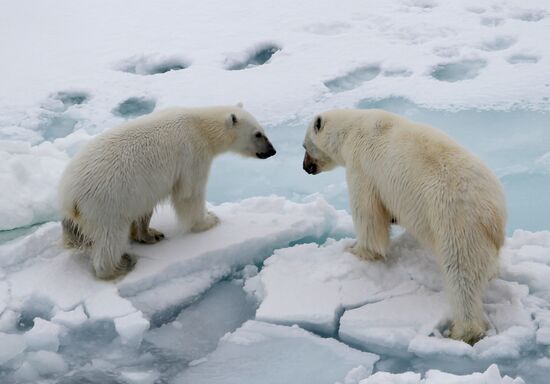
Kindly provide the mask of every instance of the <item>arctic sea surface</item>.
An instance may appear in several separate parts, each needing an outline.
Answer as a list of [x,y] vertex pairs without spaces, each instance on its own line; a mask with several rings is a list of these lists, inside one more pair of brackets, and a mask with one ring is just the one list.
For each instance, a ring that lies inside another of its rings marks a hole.
[[[337,2],[301,1],[129,1],[7,0],[0,15],[0,344],[0,383],[124,384],[189,383],[344,383],[546,383],[550,374],[550,44],[550,6],[546,0],[486,0],[447,2],[440,0],[341,1]],[[505,189],[508,207],[507,241],[501,252],[500,274],[490,283],[484,303],[490,326],[486,337],[473,346],[448,338],[450,319],[441,276],[434,254],[396,225],[387,262],[367,263],[344,251],[354,238],[343,169],[310,177],[302,169],[304,131],[315,114],[331,108],[382,108],[441,129],[482,160],[498,175]],[[135,270],[114,282],[95,279],[86,255],[62,249],[56,187],[66,164],[90,138],[119,123],[171,106],[227,105],[240,103],[257,118],[278,151],[275,157],[265,160],[245,159],[228,153],[215,159],[209,180],[208,200],[222,224],[202,234],[180,233],[171,207],[160,205],[151,223],[166,234],[166,240],[151,246],[132,244],[132,252],[140,257]]]

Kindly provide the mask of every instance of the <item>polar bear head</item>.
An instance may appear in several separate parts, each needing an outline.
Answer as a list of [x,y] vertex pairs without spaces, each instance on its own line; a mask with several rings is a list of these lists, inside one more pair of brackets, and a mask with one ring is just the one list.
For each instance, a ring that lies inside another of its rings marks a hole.
[[247,157],[254,157],[262,159],[266,159],[276,154],[276,151],[266,135],[263,129],[253,116],[248,112],[242,108],[242,104],[240,104],[228,114],[225,121],[226,129],[230,131],[234,139],[229,149],[232,151]]
[[303,164],[303,169],[308,173],[314,175],[334,168],[339,164],[335,160],[335,154],[331,153],[331,139],[327,133],[330,128],[326,116],[322,115],[317,115],[309,125],[306,134],[303,145],[306,152],[305,153]]

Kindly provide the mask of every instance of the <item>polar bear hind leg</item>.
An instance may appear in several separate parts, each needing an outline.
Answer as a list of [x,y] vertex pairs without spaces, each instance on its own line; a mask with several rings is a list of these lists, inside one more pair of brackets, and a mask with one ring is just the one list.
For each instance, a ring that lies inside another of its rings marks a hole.
[[115,278],[128,272],[133,269],[137,260],[135,256],[127,254],[129,226],[115,228],[108,228],[104,227],[95,231],[94,241],[92,245],[91,256],[91,261],[97,277],[103,279],[110,279]]
[[483,337],[488,326],[483,307],[483,298],[490,277],[498,260],[498,254],[494,247],[484,239],[474,239],[468,241],[463,238],[459,241],[451,242],[443,249],[443,270],[450,302],[453,321],[450,337],[454,339],[462,340],[472,345]]

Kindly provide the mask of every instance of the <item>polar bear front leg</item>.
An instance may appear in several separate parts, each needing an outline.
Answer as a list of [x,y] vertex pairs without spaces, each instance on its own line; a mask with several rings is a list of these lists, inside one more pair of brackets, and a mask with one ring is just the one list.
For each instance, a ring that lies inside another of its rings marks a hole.
[[377,192],[373,186],[365,179],[361,172],[354,172],[353,168],[347,170],[347,181],[350,200],[350,206],[357,238],[357,242],[346,250],[363,259],[371,261],[380,260],[384,260],[389,244],[391,217],[380,200]]
[[193,232],[200,232],[208,230],[218,224],[220,220],[215,214],[207,210],[204,189],[188,197],[185,197],[178,193],[173,194],[172,198],[174,207],[176,211],[179,220],[187,231],[189,229]]

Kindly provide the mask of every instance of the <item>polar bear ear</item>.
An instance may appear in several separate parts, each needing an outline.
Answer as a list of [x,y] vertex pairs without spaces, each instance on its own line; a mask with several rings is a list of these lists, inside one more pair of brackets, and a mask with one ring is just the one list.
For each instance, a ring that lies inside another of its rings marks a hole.
[[237,125],[238,121],[237,117],[235,113],[230,113],[226,118],[226,126],[229,128],[231,128]]
[[321,116],[317,116],[315,119],[314,124],[314,132],[317,133],[322,129],[323,122]]
[[242,102],[238,102],[236,106],[239,108],[243,109],[244,107],[243,103]]

